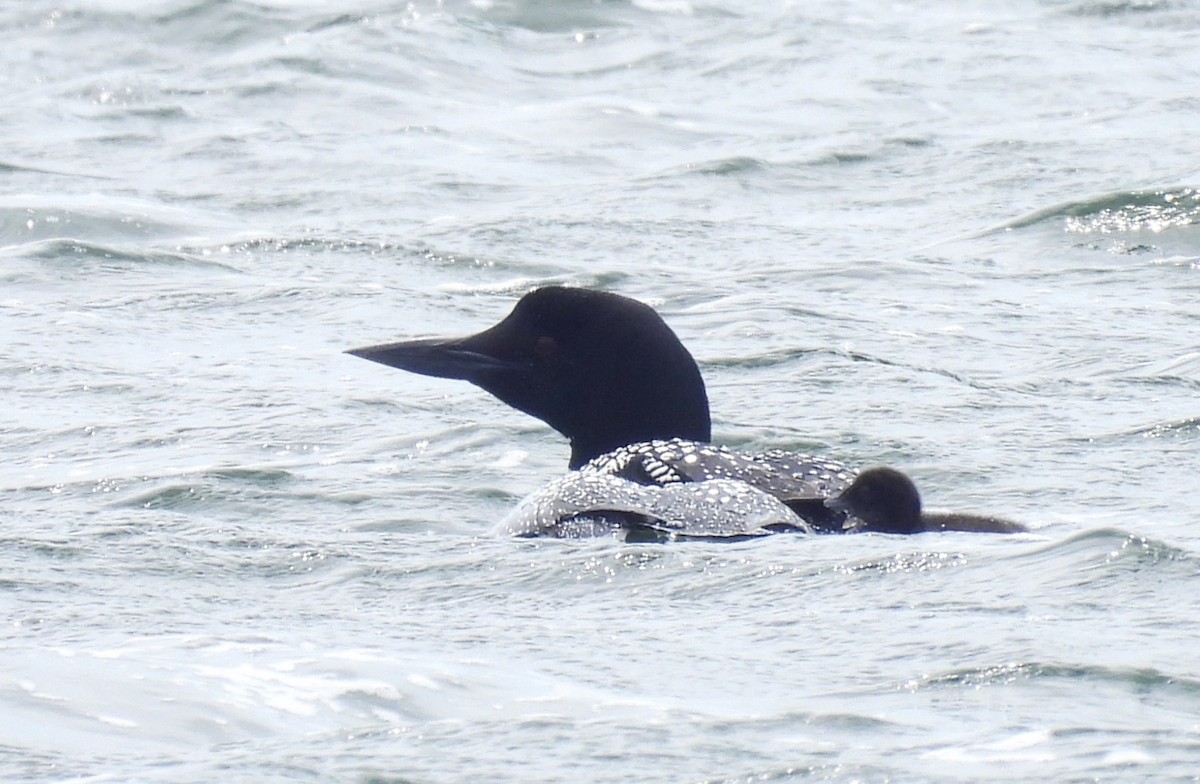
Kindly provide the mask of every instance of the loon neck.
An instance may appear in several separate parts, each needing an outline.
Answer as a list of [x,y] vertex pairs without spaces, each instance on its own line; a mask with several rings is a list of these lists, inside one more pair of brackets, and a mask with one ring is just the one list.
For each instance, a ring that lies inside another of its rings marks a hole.
[[607,427],[568,437],[571,444],[570,469],[575,470],[593,459],[623,447],[638,443],[678,438],[700,442],[709,442],[712,438],[706,403],[701,417],[696,409],[690,421],[679,421],[677,412],[672,412],[675,418],[665,417],[651,426]]

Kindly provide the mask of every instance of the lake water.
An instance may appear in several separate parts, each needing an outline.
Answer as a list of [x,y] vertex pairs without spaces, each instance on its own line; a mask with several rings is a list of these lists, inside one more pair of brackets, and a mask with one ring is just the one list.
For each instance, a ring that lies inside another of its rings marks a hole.
[[[1200,759],[1200,167],[1200,6],[1167,0],[848,3],[537,0],[431,3],[196,0],[31,0],[0,7],[4,96],[0,122],[0,555],[0,780],[47,782],[750,782],[1197,781]],[[399,373],[343,354],[344,348],[408,337],[472,332],[498,321],[524,291],[548,283],[595,286],[653,303],[694,353],[709,383],[716,441],[743,449],[787,448],[910,472],[931,506],[1006,515],[1031,525],[1030,535],[784,537],[733,545],[507,540],[486,533],[522,496],[566,469],[568,447],[556,433],[466,384]]]

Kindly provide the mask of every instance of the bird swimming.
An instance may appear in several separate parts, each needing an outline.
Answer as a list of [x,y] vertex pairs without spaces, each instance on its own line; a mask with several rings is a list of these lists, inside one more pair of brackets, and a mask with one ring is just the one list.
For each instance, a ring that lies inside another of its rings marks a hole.
[[1016,522],[996,517],[954,512],[929,512],[923,510],[920,495],[913,481],[903,473],[888,466],[863,470],[839,496],[824,501],[827,508],[845,513],[844,530],[848,532],[872,532],[899,534],[911,534],[936,531],[963,531],[989,533],[1016,533],[1029,531],[1026,527]]
[[579,537],[620,532],[629,537],[668,538],[743,539],[781,532],[838,532],[873,529],[853,523],[855,505],[826,505],[852,486],[858,471],[835,461],[777,450],[759,454],[744,453],[711,444],[711,422],[704,380],[694,359],[660,315],[642,302],[600,290],[553,286],[536,289],[521,298],[508,316],[489,329],[467,337],[418,339],[351,349],[352,355],[419,374],[470,381],[511,406],[544,421],[571,443],[570,473],[526,498],[496,529],[517,536]]
[[[873,467],[853,476],[836,464],[803,463],[809,476],[800,480],[786,470],[796,457],[779,451],[754,456],[718,447],[676,439],[669,442],[649,442],[614,451],[554,481],[524,499],[495,529],[497,533],[528,537],[577,538],[617,534],[629,541],[739,541],[779,533],[859,533],[912,534],[940,531],[991,533],[1017,533],[1029,530],[1021,524],[1001,518],[964,513],[924,511],[917,486],[906,474],[889,467]],[[645,455],[687,456],[689,449],[703,454],[715,477],[690,482],[685,479],[646,485],[622,477],[613,464],[628,458],[624,453],[639,452]],[[772,483],[757,485],[751,471],[765,468],[771,458],[782,471],[765,473]],[[833,487],[842,487],[840,494],[828,495]],[[823,472],[839,469],[836,479]]]

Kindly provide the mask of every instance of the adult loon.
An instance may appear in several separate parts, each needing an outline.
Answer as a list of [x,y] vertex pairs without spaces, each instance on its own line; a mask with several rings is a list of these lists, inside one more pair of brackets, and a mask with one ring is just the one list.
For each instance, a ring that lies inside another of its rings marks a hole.
[[851,508],[825,505],[850,487],[858,472],[835,461],[778,451],[750,455],[710,444],[711,426],[706,389],[695,360],[660,316],[646,304],[616,294],[582,288],[544,287],[525,294],[501,323],[469,337],[412,340],[352,349],[350,354],[415,373],[470,381],[509,405],[542,420],[571,441],[570,473],[526,498],[498,529],[519,536],[588,536],[620,530],[634,537],[639,532],[682,538],[746,538],[778,532],[838,532],[871,529],[856,523]]

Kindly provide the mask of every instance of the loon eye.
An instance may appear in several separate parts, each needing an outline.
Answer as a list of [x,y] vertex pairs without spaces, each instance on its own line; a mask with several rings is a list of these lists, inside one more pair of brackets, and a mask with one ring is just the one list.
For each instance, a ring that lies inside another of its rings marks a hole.
[[543,335],[539,337],[535,343],[534,350],[536,355],[541,358],[546,359],[554,357],[558,352],[559,347],[557,341],[552,337]]

